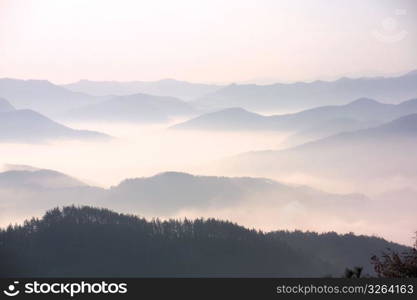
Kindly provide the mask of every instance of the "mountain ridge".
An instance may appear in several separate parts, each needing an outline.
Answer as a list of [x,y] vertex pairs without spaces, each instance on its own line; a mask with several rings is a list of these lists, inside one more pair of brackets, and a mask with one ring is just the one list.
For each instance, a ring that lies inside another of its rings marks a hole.
[[9,100],[12,105],[19,109],[30,109],[38,111],[44,114],[51,115],[73,108],[97,101],[97,98],[89,95],[70,91],[60,86],[54,84],[46,80],[26,80],[7,78],[0,78],[0,97],[3,97]]
[[195,83],[168,78],[154,81],[94,81],[85,79],[80,81],[63,85],[62,86],[70,90],[90,94],[96,96],[105,96],[109,95],[124,96],[131,94],[142,93],[158,96],[170,96],[179,98],[188,101],[219,89],[222,86],[210,84]]
[[22,109],[3,112],[0,112],[0,142],[17,142],[40,143],[52,140],[59,139],[110,139],[108,135],[94,131],[73,129],[56,122],[31,109]]
[[[191,129],[214,130],[256,130],[291,131],[295,132],[309,130],[325,122],[329,123],[333,120],[350,119],[356,122],[356,124],[352,123],[352,129],[360,129],[361,122],[363,128],[371,125],[378,125],[410,113],[417,112],[417,99],[411,99],[395,105],[383,103],[367,98],[361,98],[344,105],[335,105],[321,106],[314,108],[301,111],[296,113],[266,116],[251,112],[241,108],[229,108],[201,115],[197,117],[170,127],[176,129]],[[327,126],[327,128],[332,128],[332,126]]]
[[[132,215],[125,215],[106,209],[84,206],[80,207],[66,206],[61,209],[57,208],[47,211],[41,219],[27,220],[23,225],[11,227],[6,231],[0,229],[0,251],[7,259],[0,261],[0,276],[16,277],[25,276],[72,276],[95,277],[99,276],[144,277],[321,277],[327,275],[342,276],[344,268],[362,265],[365,273],[373,274],[370,257],[388,248],[401,252],[410,249],[401,245],[388,242],[380,238],[330,233],[320,235],[309,232],[292,232],[278,231],[266,233],[248,229],[235,223],[216,219],[170,220],[162,222],[158,219],[152,221]],[[110,262],[106,257],[119,257],[116,264]],[[131,251],[125,251],[128,244]],[[73,253],[79,253],[75,260]],[[24,251],[30,246],[31,252]]]
[[415,98],[417,94],[417,74],[413,72],[395,77],[340,78],[333,81],[326,81],[287,83],[286,84],[278,83],[267,85],[257,85],[253,84],[247,85],[232,84],[225,87],[203,97],[196,99],[195,104],[200,107],[207,109],[220,109],[230,107],[239,106],[248,110],[257,111],[266,111],[288,109],[307,109],[313,107],[313,105],[325,105],[344,104],[361,97],[376,98],[389,103],[397,103],[406,99]]

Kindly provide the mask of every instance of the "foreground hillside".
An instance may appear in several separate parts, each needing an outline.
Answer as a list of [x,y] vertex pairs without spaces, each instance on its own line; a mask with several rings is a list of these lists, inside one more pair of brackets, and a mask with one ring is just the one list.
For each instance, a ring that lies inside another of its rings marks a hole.
[[164,222],[157,220],[150,221],[130,215],[119,214],[108,210],[89,207],[70,207],[48,211],[42,219],[34,219],[27,221],[21,226],[14,226],[0,232],[0,276],[138,276],[193,276],[276,277],[341,275],[345,267],[351,267],[360,262],[367,272],[371,272],[371,266],[367,263],[372,254],[378,254],[388,247],[400,251],[407,248],[375,237],[329,234],[321,235],[297,232],[282,232],[264,233],[248,229],[229,222],[211,219],[205,220],[200,219],[179,221],[172,220]]

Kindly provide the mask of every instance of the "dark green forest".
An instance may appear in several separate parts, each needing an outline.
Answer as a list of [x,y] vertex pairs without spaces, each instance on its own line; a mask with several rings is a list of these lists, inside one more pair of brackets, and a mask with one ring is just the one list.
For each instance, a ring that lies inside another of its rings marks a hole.
[[362,266],[366,274],[373,274],[371,259],[372,255],[378,255],[388,248],[398,252],[406,251],[410,249],[375,237],[357,236],[353,234],[340,235],[332,232],[324,234],[309,232],[299,232],[277,231],[268,233],[247,229],[234,223],[212,219],[180,220],[163,221],[156,219],[150,221],[136,216],[116,213],[106,209],[71,206],[49,210],[41,219],[31,219],[20,225],[11,226],[0,231],[0,277],[74,277],[79,276],[118,277],[301,277],[342,276],[346,267]]

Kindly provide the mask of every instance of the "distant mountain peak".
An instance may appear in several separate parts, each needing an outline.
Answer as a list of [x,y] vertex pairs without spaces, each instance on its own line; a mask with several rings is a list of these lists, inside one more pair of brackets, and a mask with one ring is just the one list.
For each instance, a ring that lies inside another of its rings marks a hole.
[[257,121],[265,120],[265,117],[261,115],[251,112],[239,107],[232,107],[204,114],[197,117],[189,120],[182,123],[177,124],[171,127],[175,129],[193,129],[197,128],[202,129],[224,129],[228,130],[231,128],[237,129],[243,126],[249,126],[250,123],[258,127]]
[[381,103],[375,100],[370,98],[367,98],[363,97],[365,98],[360,98],[349,103],[348,105],[352,106],[355,105],[376,105],[381,104]]
[[119,81],[115,80],[97,81],[84,79],[77,82],[61,85],[67,89],[74,92],[79,92],[95,96],[102,96],[115,95],[120,96],[141,93],[159,96],[170,96],[189,101],[199,98],[216,91],[222,87],[221,85],[189,82],[172,78],[165,78],[155,81]]
[[191,178],[195,176],[193,175],[188,173],[175,171],[167,171],[156,174],[150,178]]
[[0,78],[0,80],[1,80],[18,83],[23,84],[28,83],[32,83],[36,84],[53,86],[55,85],[48,80],[44,79],[19,79],[6,77],[4,78]]
[[218,112],[231,113],[241,113],[252,114],[256,114],[254,113],[249,111],[243,108],[239,107],[229,107],[231,108],[226,108],[223,110],[218,111]]
[[264,111],[291,110],[296,111],[314,108],[318,106],[333,105],[343,105],[355,99],[362,97],[367,97],[380,100],[384,103],[398,104],[403,99],[411,98],[417,96],[417,76],[411,76],[416,73],[414,71],[406,75],[395,77],[369,77],[353,78],[343,77],[336,80],[328,81],[299,82],[287,83],[279,83],[262,85],[232,84],[204,96],[195,100],[196,104],[206,108],[214,109],[235,106],[239,106],[252,111]]
[[202,117],[213,116],[240,116],[244,117],[248,116],[249,117],[254,116],[258,116],[262,117],[262,116],[256,113],[252,112],[240,107],[231,107],[227,108],[219,110],[209,113],[202,115]]
[[163,78],[165,79],[161,79],[156,82],[159,82],[174,83],[185,82],[183,81],[172,78]]
[[28,166],[16,166],[8,170],[0,173],[0,186],[27,186],[49,188],[58,188],[75,187],[86,186],[86,184],[72,177],[62,173],[53,170],[47,169],[41,169],[35,168]]

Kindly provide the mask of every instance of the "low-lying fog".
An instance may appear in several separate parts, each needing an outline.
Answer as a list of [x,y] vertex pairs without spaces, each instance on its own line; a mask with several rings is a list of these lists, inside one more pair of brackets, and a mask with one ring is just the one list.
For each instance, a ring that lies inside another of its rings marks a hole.
[[[79,179],[91,185],[107,188],[117,185],[126,178],[149,177],[161,172],[176,171],[194,174],[222,176],[249,176],[256,177],[263,174],[233,172],[219,164],[225,157],[233,156],[244,152],[271,149],[284,149],[288,134],[258,131],[260,132],[183,131],[168,129],[172,124],[146,125],[118,124],[82,124],[66,123],[70,127],[101,131],[115,137],[111,142],[96,142],[62,141],[45,144],[0,144],[0,164],[26,165],[59,171]],[[415,215],[415,204],[410,205],[417,192],[413,190],[395,190],[414,185],[408,179],[399,177],[374,180],[367,182],[348,182],[336,177],[320,177],[312,172],[308,174],[294,173],[285,175],[271,172],[269,178],[292,184],[305,185],[327,192],[336,193],[363,193],[371,201],[366,203],[359,200],[350,205],[341,203],[323,204],[308,203],[299,199],[278,199],[280,195],[264,197],[262,193],[246,197],[242,201],[229,206],[187,207],[168,213],[133,211],[120,207],[108,207],[123,212],[128,212],[149,217],[213,217],[231,220],[246,226],[264,230],[285,229],[296,229],[322,231],[354,232],[358,234],[376,234],[390,240],[411,245],[413,233],[417,227]],[[45,202],[44,206],[37,204],[38,199],[28,194],[17,195],[9,192],[0,191],[2,199],[17,199],[28,205],[10,205],[3,200],[0,216],[0,226],[22,221],[33,216],[41,216],[44,211],[54,206],[72,204],[68,202]],[[95,205],[94,201],[90,203],[77,203]],[[396,220],[394,224],[386,219]]]
[[65,141],[51,142],[47,144],[0,144],[0,164],[10,164],[27,165],[56,170],[70,175],[92,184],[107,187],[118,184],[121,180],[134,177],[151,176],[159,172],[172,171],[207,174],[212,172],[202,170],[202,165],[209,166],[211,161],[249,151],[280,148],[282,142],[287,135],[281,133],[263,132],[228,132],[184,131],[168,129],[173,124],[143,125],[112,123],[66,123],[69,127],[101,131],[116,138],[111,141],[95,142]]

